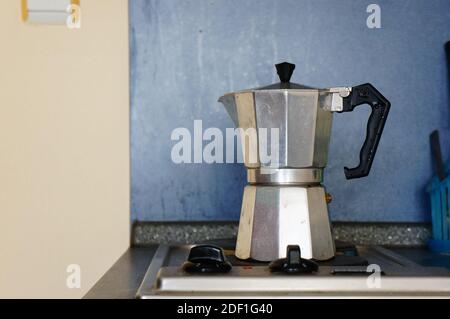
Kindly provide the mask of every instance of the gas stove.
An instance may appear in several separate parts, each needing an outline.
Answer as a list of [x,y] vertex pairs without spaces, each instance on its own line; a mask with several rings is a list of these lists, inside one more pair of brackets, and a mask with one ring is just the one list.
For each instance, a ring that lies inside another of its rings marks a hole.
[[335,258],[325,261],[314,261],[302,258],[299,246],[288,246],[286,257],[270,263],[248,260],[241,260],[235,257],[234,247],[226,242],[221,242],[221,247],[214,245],[160,245],[157,250],[150,264],[136,296],[143,299],[152,298],[306,298],[310,297],[329,298],[408,297],[450,297],[450,271],[444,268],[422,266],[386,248],[378,246],[357,246],[337,241]]

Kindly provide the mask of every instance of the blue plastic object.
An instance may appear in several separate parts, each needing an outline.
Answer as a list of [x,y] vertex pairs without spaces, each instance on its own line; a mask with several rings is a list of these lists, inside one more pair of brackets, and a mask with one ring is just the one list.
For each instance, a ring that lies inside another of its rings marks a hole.
[[431,201],[432,221],[432,228],[433,238],[428,241],[428,247],[433,251],[450,253],[450,202],[449,198],[450,188],[450,161],[448,161],[445,166],[446,177],[444,180],[440,181],[437,176],[434,176],[427,188],[427,192],[429,193]]

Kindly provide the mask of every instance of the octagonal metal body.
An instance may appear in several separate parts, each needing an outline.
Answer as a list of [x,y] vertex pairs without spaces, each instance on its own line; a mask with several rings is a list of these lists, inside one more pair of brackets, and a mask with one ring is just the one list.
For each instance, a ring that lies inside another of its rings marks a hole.
[[236,248],[236,257],[243,259],[250,258],[261,261],[270,261],[285,257],[287,245],[300,245],[302,258],[321,260],[326,260],[334,257],[335,251],[334,241],[332,237],[324,190],[320,185],[310,187],[292,186],[277,186],[249,185],[245,187]]
[[[246,136],[241,137],[245,164],[247,168],[265,167],[294,168],[300,168],[315,167],[322,168],[326,166],[328,153],[328,149],[332,123],[332,113],[329,107],[333,95],[328,90],[310,89],[294,90],[281,89],[277,90],[252,90],[226,94],[218,100],[223,103],[227,111],[237,127],[247,132],[253,130],[257,132],[257,142],[252,144]],[[264,141],[260,133],[260,128],[268,130],[267,136],[270,136],[270,128],[278,129],[279,140],[278,147],[278,159],[276,163],[268,163],[261,161],[262,151],[268,154],[272,151],[271,143]],[[267,144],[267,150],[261,148],[262,142]]]

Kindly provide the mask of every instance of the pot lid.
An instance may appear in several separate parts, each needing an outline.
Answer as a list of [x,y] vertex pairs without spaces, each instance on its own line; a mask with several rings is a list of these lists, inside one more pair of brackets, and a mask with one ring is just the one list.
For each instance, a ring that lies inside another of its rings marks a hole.
[[315,88],[299,84],[289,82],[295,68],[295,64],[290,63],[286,62],[283,62],[275,65],[280,81],[279,83],[275,83],[267,86],[256,88],[256,90],[260,90],[293,89],[317,89]]

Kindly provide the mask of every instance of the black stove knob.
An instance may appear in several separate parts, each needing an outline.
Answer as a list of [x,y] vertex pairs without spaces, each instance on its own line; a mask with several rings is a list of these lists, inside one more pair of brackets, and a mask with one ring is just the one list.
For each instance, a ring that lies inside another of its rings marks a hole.
[[318,270],[318,264],[311,260],[301,258],[301,253],[299,245],[288,245],[287,248],[286,258],[279,259],[272,262],[269,265],[270,270],[274,272],[283,272],[292,274],[301,273],[310,273],[314,272]]
[[183,264],[183,268],[186,272],[193,273],[226,273],[230,271],[232,267],[230,263],[226,259],[223,251],[220,247],[213,245],[198,245],[191,248],[188,258],[188,261]]

